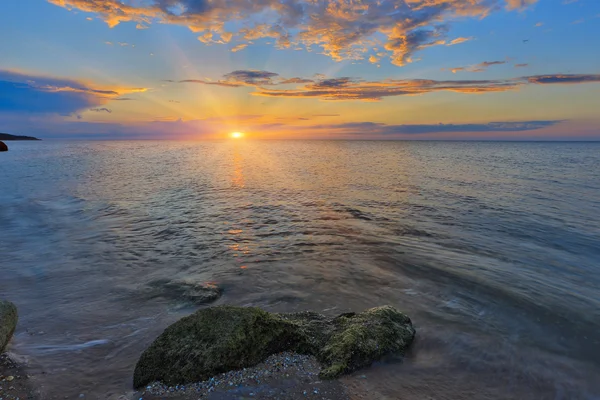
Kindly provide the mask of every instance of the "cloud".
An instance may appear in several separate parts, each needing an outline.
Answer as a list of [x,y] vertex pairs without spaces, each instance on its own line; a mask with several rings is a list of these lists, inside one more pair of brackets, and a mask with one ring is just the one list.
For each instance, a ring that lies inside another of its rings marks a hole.
[[93,108],[88,111],[99,112],[103,112],[112,113],[112,110],[107,108]]
[[543,75],[533,76],[525,78],[531,83],[538,84],[570,84],[593,83],[600,83],[600,74],[558,74],[554,75]]
[[320,125],[310,126],[309,129],[314,130],[319,130],[330,131],[338,134],[342,133],[348,135],[363,135],[367,132],[372,136],[405,135],[413,135],[437,133],[457,133],[480,132],[519,132],[536,130],[556,125],[565,121],[561,120],[532,120],[534,121],[496,122],[465,124],[425,124],[393,125],[371,122],[364,122]]
[[54,113],[64,115],[70,115],[86,109],[96,108],[116,99],[125,94],[146,91],[142,88],[102,88],[83,82],[70,79],[36,75],[8,70],[0,70],[0,111],[11,113]]
[[231,47],[231,52],[236,52],[240,51],[244,49],[249,45],[245,43],[244,43],[236,45],[232,49]]
[[[231,73],[224,75],[224,79],[218,81],[200,80],[186,80],[180,82],[187,82],[228,87],[254,87],[256,90],[250,94],[258,96],[286,98],[313,98],[332,101],[354,100],[369,101],[379,101],[386,97],[413,95],[420,95],[434,92],[447,91],[468,94],[499,92],[515,90],[527,85],[536,84],[569,84],[592,83],[600,82],[600,74],[564,74],[529,76],[509,79],[485,80],[442,80],[420,79],[386,79],[378,81],[370,81],[349,77],[327,78],[322,75],[317,75],[307,83],[294,89],[281,89],[276,87],[288,81],[277,74],[269,71],[249,70],[238,70]],[[506,63],[503,61],[494,61],[478,64],[487,66]]]
[[[38,115],[24,119],[16,115],[0,113],[0,122],[7,130],[29,135],[48,138],[64,138],[75,137],[92,139],[96,138],[109,139],[130,139],[171,138],[188,139],[217,137],[221,134],[235,130],[242,130],[253,136],[269,138],[285,137],[294,138],[324,138],[329,137],[393,139],[450,138],[464,137],[481,139],[509,137],[506,133],[515,132],[539,132],[542,136],[546,130],[563,122],[559,120],[508,121],[454,124],[388,124],[370,121],[330,124],[311,124],[306,117],[275,118],[267,115],[245,115],[207,118],[199,120],[185,120],[175,117],[158,117],[151,121],[141,121],[125,123],[103,122],[93,122],[82,120],[67,120],[58,116],[44,116]],[[504,133],[500,135],[493,133]]]
[[526,63],[522,63],[520,64],[515,64],[514,67],[517,68],[522,68],[527,67],[530,65]]
[[500,10],[503,4],[507,10],[521,10],[537,2],[532,0],[382,0],[375,2],[348,0],[229,0],[219,1],[197,0],[162,0],[126,2],[118,0],[47,0],[54,5],[97,14],[111,27],[128,22],[145,27],[154,22],[187,26],[203,43],[227,43],[234,37],[245,45],[257,39],[270,39],[278,48],[298,48],[299,44],[305,48],[320,47],[322,53],[335,60],[352,59],[369,59],[374,44],[380,47],[393,64],[400,66],[413,61],[413,53],[428,47],[438,45],[452,45],[464,42],[469,38],[447,39],[451,23],[469,18],[480,19]]
[[223,79],[217,81],[213,81],[208,79],[195,79],[178,81],[181,83],[196,83],[210,85],[215,85],[227,87],[238,87],[245,86],[256,87],[278,85],[311,83],[315,81],[312,79],[296,77],[292,78],[281,78],[278,73],[260,70],[236,70],[223,76]]
[[469,41],[473,39],[472,37],[460,37],[455,39],[454,39],[446,44],[447,46],[451,46],[463,43]]
[[385,97],[422,94],[439,91],[449,91],[465,93],[479,93],[505,91],[518,88],[523,83],[509,80],[501,81],[483,80],[479,81],[469,80],[445,81],[425,80],[402,80],[390,79],[379,81],[366,81],[346,77],[338,78],[324,79],[294,90],[288,90],[261,88],[252,94],[260,96],[275,97],[316,98],[327,100],[351,100],[378,101]]
[[457,67],[449,69],[452,73],[463,72],[483,72],[489,68],[490,66],[497,65],[506,64],[506,61],[484,61],[484,62],[474,65],[466,67]]
[[528,6],[535,4],[538,0],[507,0],[507,7],[509,10],[512,9],[522,9]]
[[314,80],[305,78],[293,77],[295,78],[283,79],[285,80],[279,82],[278,84],[299,84],[310,83],[314,82]]

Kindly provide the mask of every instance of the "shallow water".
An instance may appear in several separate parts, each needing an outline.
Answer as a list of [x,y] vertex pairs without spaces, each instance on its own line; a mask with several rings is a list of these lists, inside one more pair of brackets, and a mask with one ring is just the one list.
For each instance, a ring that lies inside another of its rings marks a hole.
[[194,310],[168,282],[214,283],[225,289],[223,297],[214,304],[256,305],[275,312],[314,310],[331,315],[390,303],[408,313],[416,325],[418,339],[404,362],[385,362],[345,379],[353,392],[366,398],[439,399],[600,399],[600,143],[548,143],[243,141],[215,142],[12,142],[10,151],[0,155],[0,295],[18,304],[21,320],[11,351],[29,364],[47,399],[86,397],[102,399],[131,391],[132,370],[141,352],[169,324]]

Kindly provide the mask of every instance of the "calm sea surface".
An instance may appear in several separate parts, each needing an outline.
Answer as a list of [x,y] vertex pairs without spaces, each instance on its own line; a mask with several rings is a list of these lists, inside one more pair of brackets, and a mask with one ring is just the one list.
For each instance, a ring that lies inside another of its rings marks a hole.
[[344,380],[353,390],[374,399],[600,399],[600,143],[548,143],[241,141],[217,142],[9,142],[11,150],[0,155],[0,296],[18,304],[21,320],[10,352],[30,364],[30,371],[49,399],[86,397],[102,399],[131,391],[132,370],[140,354],[166,326],[195,310],[170,284],[214,282],[225,290],[217,304],[255,305],[271,311],[315,310],[330,315],[388,304],[408,312],[416,325],[418,339],[405,362],[379,364]]

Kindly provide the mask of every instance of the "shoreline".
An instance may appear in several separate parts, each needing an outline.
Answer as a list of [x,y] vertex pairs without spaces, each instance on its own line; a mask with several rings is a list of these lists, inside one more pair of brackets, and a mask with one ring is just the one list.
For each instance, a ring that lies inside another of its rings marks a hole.
[[205,381],[172,387],[157,382],[146,386],[145,390],[136,392],[136,399],[152,400],[167,399],[189,400],[201,398],[218,399],[250,398],[263,399],[316,399],[345,400],[349,399],[345,385],[338,380],[326,381],[319,379],[320,365],[314,357],[302,355],[290,352],[285,352],[270,356],[264,361],[256,366],[219,374]]
[[7,400],[40,400],[40,395],[33,385],[25,367],[12,359],[8,353],[0,354],[0,399]]
[[[287,352],[272,355],[256,366],[219,374],[205,381],[172,387],[156,382],[147,386],[142,390],[135,391],[132,389],[122,394],[113,394],[107,398],[111,400],[160,400],[164,399],[177,400],[194,400],[201,398],[220,400],[250,398],[271,400],[284,398],[293,400],[310,399],[349,400],[348,390],[341,380],[328,381],[319,379],[320,365],[314,357]],[[42,400],[41,389],[36,387],[25,366],[14,360],[9,353],[2,353],[0,357],[0,400]]]

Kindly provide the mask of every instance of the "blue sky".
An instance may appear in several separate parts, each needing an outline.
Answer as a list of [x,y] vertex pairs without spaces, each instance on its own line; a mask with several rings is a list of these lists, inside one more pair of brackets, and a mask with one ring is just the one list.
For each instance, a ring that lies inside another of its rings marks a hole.
[[249,138],[477,139],[600,140],[600,52],[595,50],[600,32],[600,2],[593,0],[410,0],[351,1],[231,0],[209,2],[202,0],[9,0],[0,3],[0,23],[8,40],[0,41],[0,131],[50,138],[175,138],[196,139],[224,137],[233,131],[244,131]]

